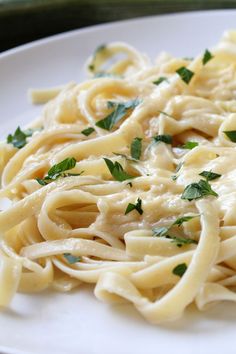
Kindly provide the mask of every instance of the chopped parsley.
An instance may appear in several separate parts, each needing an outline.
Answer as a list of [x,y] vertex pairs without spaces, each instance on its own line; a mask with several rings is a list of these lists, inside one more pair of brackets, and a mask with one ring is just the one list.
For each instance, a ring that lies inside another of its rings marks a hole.
[[77,262],[81,261],[81,257],[77,256],[73,256],[73,255],[69,253],[65,253],[63,254],[66,259],[67,260],[69,264],[73,264]]
[[141,156],[142,150],[142,138],[137,137],[135,138],[134,138],[131,144],[130,152],[133,159],[134,158],[135,160],[139,160]]
[[197,142],[189,141],[184,144],[185,145],[180,146],[180,148],[185,149],[190,149],[190,150],[194,148],[200,144]]
[[162,83],[163,81],[167,81],[169,80],[165,77],[160,77],[155,81],[153,81],[153,84],[158,85]]
[[163,237],[167,236],[169,231],[170,227],[161,227],[157,228],[153,228],[152,230],[153,232],[153,236],[158,237]]
[[213,59],[213,55],[211,53],[208,49],[206,49],[203,56],[202,61],[203,65],[204,65],[212,59]]
[[177,246],[180,247],[187,244],[197,244],[197,242],[195,240],[188,238],[174,236],[169,234],[169,231],[170,233],[172,227],[176,225],[176,226],[180,227],[184,222],[187,222],[196,217],[200,215],[192,215],[190,216],[185,216],[178,218],[168,227],[164,227],[154,228],[152,229],[153,233],[153,236],[158,237],[164,237],[168,239],[171,239],[171,243],[176,243]]
[[114,163],[110,160],[106,158],[104,158],[104,160],[111,174],[114,178],[116,180],[122,182],[122,181],[135,178],[135,176],[133,176],[129,175],[117,161]]
[[121,80],[122,76],[120,75],[118,75],[113,73],[102,71],[95,73],[94,78],[93,76],[94,80],[96,78],[111,77],[116,78],[120,78]]
[[184,216],[176,219],[172,225],[172,226],[177,225],[179,227],[184,223],[189,221],[198,216],[200,215],[192,215],[190,216]]
[[138,197],[136,204],[129,203],[126,209],[125,214],[125,215],[131,212],[131,211],[136,210],[141,216],[143,213],[142,204],[142,200],[139,198]]
[[96,59],[96,56],[100,53],[106,49],[106,45],[104,44],[102,44],[98,46],[95,51],[94,51],[92,60],[88,67],[88,68],[90,71],[94,71],[95,70],[95,66],[94,63]]
[[117,122],[124,118],[128,111],[133,110],[139,103],[140,105],[140,100],[136,98],[136,99],[128,101],[124,103],[120,103],[108,102],[108,108],[114,108],[114,110],[107,116],[101,120],[97,121],[95,125],[103,129],[110,131]]
[[74,168],[76,164],[76,159],[72,157],[71,158],[67,158],[64,160],[57,164],[56,164],[49,169],[48,173],[43,179],[37,178],[36,179],[38,183],[44,186],[60,177],[77,176],[81,174],[82,172],[78,174],[67,173],[66,171],[70,170]]
[[183,166],[183,162],[179,163],[176,167],[175,172],[176,174],[174,175],[171,176],[172,180],[174,181],[179,177],[176,175],[178,173],[182,167]]
[[182,277],[186,271],[187,270],[187,266],[186,263],[182,263],[178,265],[172,270],[172,273],[177,276]]
[[186,84],[190,84],[189,83],[194,75],[194,72],[193,72],[185,67],[183,67],[185,66],[181,67],[177,70],[176,71],[176,72],[180,77]]
[[94,53],[95,56],[99,53],[103,51],[105,48],[106,50],[106,44],[103,44],[99,45],[96,49]]
[[11,134],[10,133],[7,137],[7,143],[11,144],[15,147],[19,149],[24,147],[27,143],[27,138],[32,136],[34,130],[30,129],[24,131],[23,132],[19,126],[18,126],[13,135]]
[[233,131],[224,131],[224,133],[232,142],[236,142],[236,130],[231,130]]
[[214,191],[213,191],[210,185],[207,181],[201,179],[199,182],[192,183],[186,186],[181,197],[181,199],[187,200],[190,201],[202,198],[203,197],[210,195],[217,197],[219,195]]
[[172,136],[167,134],[162,134],[164,135],[157,135],[153,137],[154,142],[160,143],[158,142],[163,142],[167,144],[172,144],[173,140],[173,137]]
[[221,174],[215,173],[211,171],[203,171],[198,175],[205,177],[207,181],[213,180],[218,178],[221,177]]
[[86,136],[88,136],[94,132],[96,130],[92,127],[89,127],[81,131],[82,134]]

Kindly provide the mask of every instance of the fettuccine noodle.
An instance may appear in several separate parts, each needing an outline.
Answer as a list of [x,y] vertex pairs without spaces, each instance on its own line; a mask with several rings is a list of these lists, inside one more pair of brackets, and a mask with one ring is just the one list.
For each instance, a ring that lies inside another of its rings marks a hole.
[[95,297],[111,304],[129,300],[148,321],[155,324],[179,318],[189,304],[195,303],[199,310],[205,309],[209,304],[224,300],[236,301],[236,98],[236,32],[226,32],[216,47],[192,59],[175,58],[162,52],[154,63],[127,44],[117,42],[100,46],[88,60],[88,68],[91,78],[80,84],[73,83],[48,90],[31,90],[33,102],[40,103],[48,101],[40,117],[24,130],[19,129],[0,145],[1,197],[11,200],[10,206],[0,212],[0,306],[7,306],[16,292],[38,292],[50,287],[59,291],[69,291],[83,283],[95,284]]

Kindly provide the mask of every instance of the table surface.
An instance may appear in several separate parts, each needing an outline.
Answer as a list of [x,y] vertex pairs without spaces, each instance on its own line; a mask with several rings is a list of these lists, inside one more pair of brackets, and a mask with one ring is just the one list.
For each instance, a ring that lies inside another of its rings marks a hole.
[[21,44],[62,32],[91,25],[113,21],[143,16],[155,15],[174,12],[204,10],[211,9],[221,9],[236,8],[236,0],[124,0],[126,1],[118,0],[0,0],[0,51],[6,50]]

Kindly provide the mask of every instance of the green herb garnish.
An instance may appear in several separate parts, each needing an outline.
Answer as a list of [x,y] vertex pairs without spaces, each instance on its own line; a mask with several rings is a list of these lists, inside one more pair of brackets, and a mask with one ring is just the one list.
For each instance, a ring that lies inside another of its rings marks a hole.
[[125,215],[131,212],[131,211],[136,210],[141,216],[143,213],[142,204],[142,200],[139,198],[138,197],[136,204],[129,203],[126,209],[125,214]]
[[153,84],[158,85],[162,83],[163,81],[167,81],[169,80],[165,77],[160,77],[155,81],[153,81]]
[[117,161],[114,163],[110,160],[106,158],[104,158],[104,160],[111,174],[114,178],[116,180],[121,182],[128,179],[132,179],[136,177],[134,176],[129,175]]
[[194,148],[200,144],[197,142],[189,141],[184,144],[185,145],[180,146],[180,148],[185,149],[190,149],[190,150]]
[[202,172],[198,175],[205,177],[207,181],[213,180],[218,178],[221,177],[221,174],[218,174],[211,171],[204,171]]
[[[171,228],[174,224],[173,224],[169,227],[152,228],[153,234],[153,236],[158,237],[164,237],[171,240],[171,243],[176,243],[177,247],[182,247],[183,245],[192,244],[197,244],[197,241],[194,240],[189,238],[179,237],[168,234]],[[186,221],[188,221],[187,219]]]
[[102,71],[95,73],[93,78],[95,78],[93,79],[107,77],[120,78],[121,80],[122,76],[120,75],[118,75],[113,73]]
[[158,142],[163,142],[167,144],[172,144],[173,140],[173,137],[172,136],[167,134],[162,134],[164,135],[158,135],[153,137],[154,142],[160,143]]
[[183,246],[183,245],[192,244],[197,244],[197,240],[196,242],[195,240],[188,238],[173,236],[169,236],[169,235],[165,237],[170,238],[172,238],[171,243],[176,243],[177,247],[179,247],[179,248]]
[[157,228],[153,228],[152,230],[153,232],[153,236],[158,237],[162,237],[167,236],[169,231],[170,227],[161,227]]
[[82,134],[86,136],[88,136],[94,132],[96,130],[92,127],[89,127],[81,131]]
[[128,101],[124,103],[116,103],[112,102],[112,107],[110,102],[110,108],[115,107],[114,111],[104,118],[103,119],[96,122],[96,126],[109,131],[113,128],[113,126],[125,116],[129,110],[133,110],[140,102],[139,98],[134,100]]
[[189,221],[198,216],[200,215],[192,215],[190,216],[184,216],[176,219],[174,223],[173,222],[172,226],[177,225],[179,227],[184,223]]
[[94,53],[94,57],[95,56],[99,53],[103,51],[105,48],[106,50],[106,44],[102,44],[100,45],[96,48],[96,49]]
[[69,264],[73,264],[77,262],[81,261],[81,257],[77,256],[73,256],[73,255],[69,253],[65,253],[63,254],[66,259],[67,260]]
[[224,133],[232,142],[236,142],[236,130],[231,130],[233,131],[224,131]]
[[153,236],[158,237],[164,237],[170,239],[171,239],[171,243],[176,243],[177,246],[180,247],[187,244],[197,244],[197,242],[196,241],[189,238],[179,237],[171,235],[168,233],[170,232],[172,227],[176,225],[176,226],[180,227],[184,222],[187,222],[192,219],[200,215],[193,215],[191,216],[185,216],[178,218],[168,227],[153,228],[152,230],[153,232]]
[[[183,166],[183,162],[180,163],[176,166],[175,173],[178,173],[182,167]],[[177,175],[172,175],[171,177],[174,182],[178,177]]]
[[182,277],[185,272],[186,272],[187,268],[187,267],[186,263],[182,263],[178,265],[172,270],[172,273],[177,276]]
[[29,129],[24,131],[23,132],[19,126],[18,126],[16,130],[13,135],[11,134],[10,133],[7,137],[7,143],[11,144],[15,147],[19,149],[23,147],[27,144],[27,137],[31,137],[34,131],[35,130]]
[[208,49],[206,49],[203,56],[202,61],[203,65],[204,65],[209,61],[212,59],[213,59],[213,55],[211,53]]
[[66,173],[65,172],[75,167],[76,163],[76,159],[72,157],[73,158],[67,158],[59,163],[57,164],[56,164],[49,169],[48,173],[43,179],[37,178],[36,179],[38,183],[44,186],[60,177],[77,176],[81,174],[82,172],[78,174]]
[[90,64],[88,67],[88,68],[90,71],[94,71],[95,69],[95,68],[94,64]]
[[134,158],[135,160],[139,160],[141,156],[142,150],[142,138],[137,137],[135,138],[134,138],[131,144],[130,152],[133,159]]
[[181,199],[184,199],[190,201],[204,197],[209,195],[216,196],[217,198],[218,194],[214,191],[213,191],[208,181],[202,180],[201,180],[197,183],[192,183],[185,187],[184,191],[181,197]]
[[176,71],[176,72],[185,83],[188,84],[191,80],[194,75],[194,72],[193,72],[185,67],[183,67],[185,66],[181,67],[177,70]]
[[95,70],[95,66],[94,63],[96,59],[96,56],[100,53],[106,49],[106,45],[104,44],[100,45],[96,48],[96,49],[93,54],[93,57],[91,62],[88,67],[88,68],[90,71],[94,71]]

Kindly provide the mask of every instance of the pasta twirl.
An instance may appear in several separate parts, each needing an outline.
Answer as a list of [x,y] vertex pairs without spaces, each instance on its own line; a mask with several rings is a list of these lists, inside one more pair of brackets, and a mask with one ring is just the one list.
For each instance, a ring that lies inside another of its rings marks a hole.
[[1,198],[8,198],[12,204],[0,213],[0,279],[1,287],[0,306],[7,306],[15,292],[35,292],[50,288],[60,291],[68,291],[84,282],[95,284],[95,297],[111,304],[129,300],[148,321],[156,324],[179,318],[189,304],[194,302],[200,311],[216,301],[235,301],[236,271],[236,100],[235,96],[236,52],[235,31],[225,33],[218,45],[210,51],[206,50],[194,59],[175,58],[165,53],[160,54],[154,63],[125,43],[114,43],[100,46],[87,61],[90,79],[80,84],[73,83],[49,90],[31,90],[33,102],[40,103],[48,101],[38,119],[25,129],[17,128],[0,146]]

